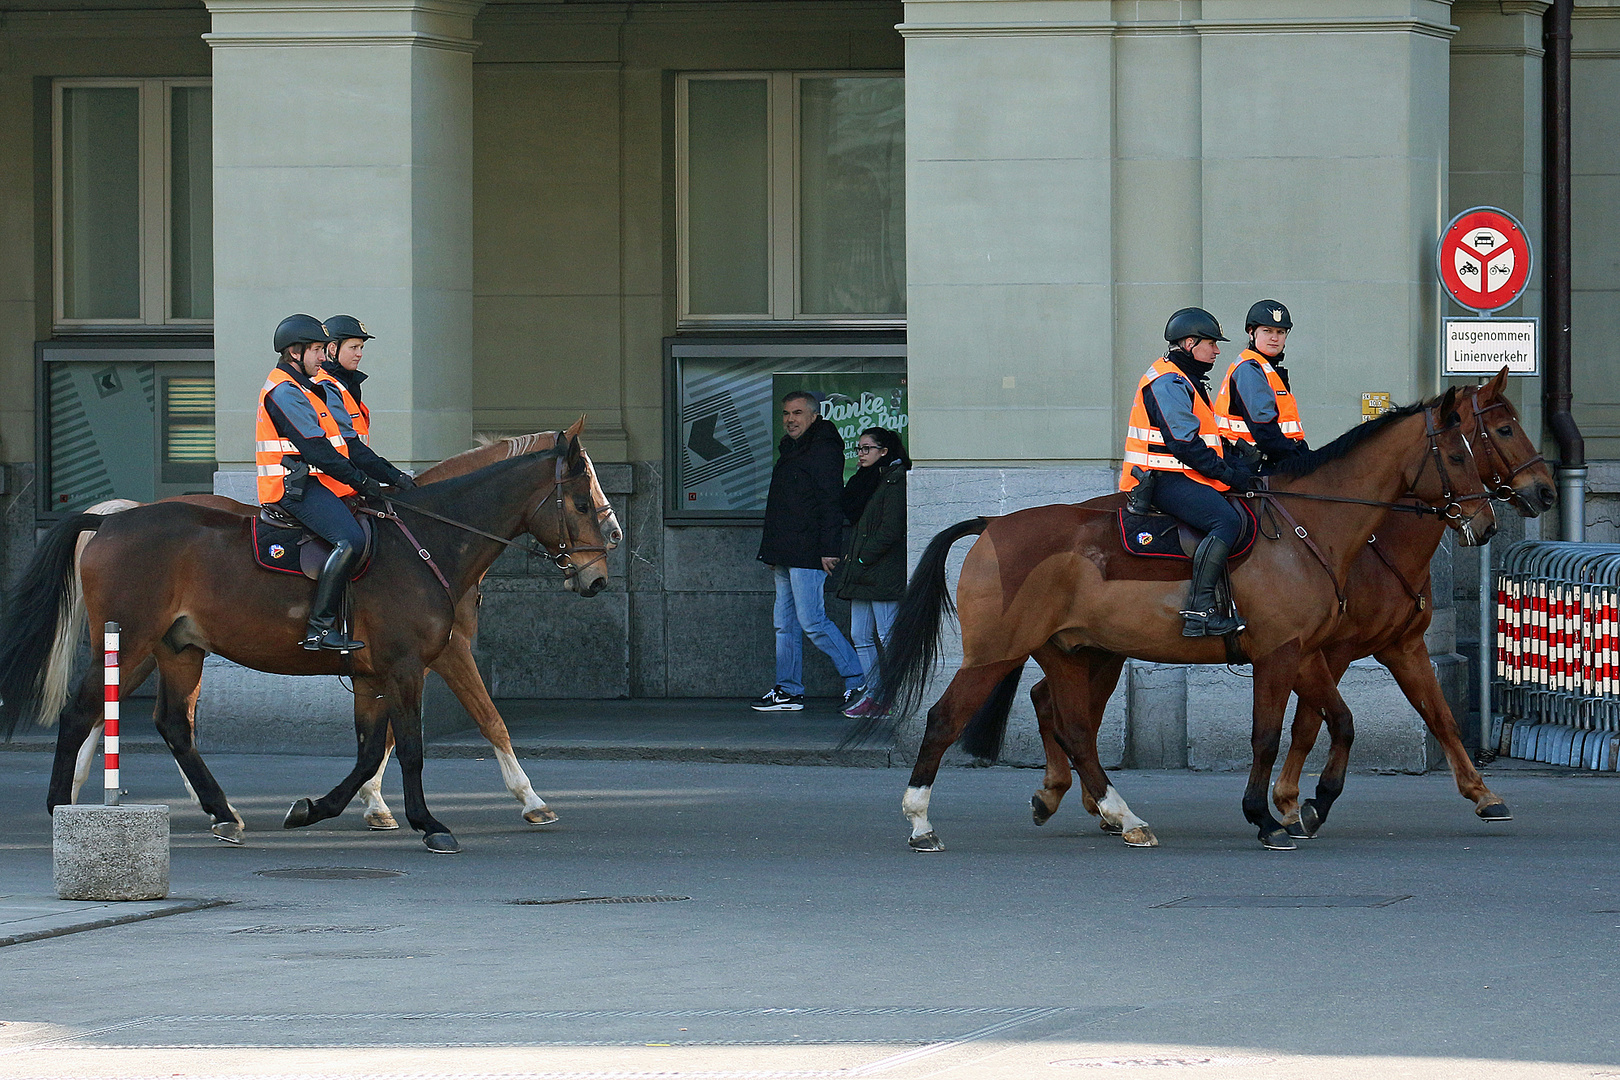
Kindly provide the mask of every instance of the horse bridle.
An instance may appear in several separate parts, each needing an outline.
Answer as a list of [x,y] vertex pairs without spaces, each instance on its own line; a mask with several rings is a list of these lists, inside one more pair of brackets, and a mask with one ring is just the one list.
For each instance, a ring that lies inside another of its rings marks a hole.
[[1491,497],[1503,501],[1518,501],[1518,496],[1512,484],[1521,472],[1545,461],[1544,456],[1540,452],[1509,471],[1504,478],[1501,471],[1508,467],[1507,457],[1497,445],[1486,421],[1485,414],[1491,411],[1508,408],[1508,402],[1500,399],[1482,408],[1478,402],[1478,386],[1471,393],[1474,403],[1478,438],[1483,446],[1483,453],[1492,468]]
[[[555,447],[548,451],[555,459],[554,500],[542,498],[522,517],[527,543],[502,537],[411,503],[400,504],[421,515],[512,548],[518,548],[530,556],[547,560],[564,573],[565,580],[574,580],[586,567],[605,560],[609,547],[577,544],[569,524],[563,502],[563,485],[567,478],[567,456]],[[382,513],[362,505],[362,510],[379,518],[395,522],[421,558],[427,563],[447,591],[452,588],[433,560],[431,554],[411,533],[389,500],[385,499]],[[547,502],[552,502],[556,509],[557,521],[558,549],[555,554],[533,535],[539,530],[536,517]],[[593,498],[592,507],[598,522],[612,512],[611,505],[596,505]],[[597,551],[596,556],[582,564],[572,563],[573,554]]]

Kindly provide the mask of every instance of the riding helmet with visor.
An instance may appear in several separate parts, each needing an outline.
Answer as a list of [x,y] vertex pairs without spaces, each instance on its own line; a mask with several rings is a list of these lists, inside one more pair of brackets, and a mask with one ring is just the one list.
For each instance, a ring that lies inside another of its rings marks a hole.
[[1229,341],[1223,333],[1218,320],[1207,310],[1195,307],[1179,309],[1168,320],[1164,333],[1165,341],[1172,343],[1179,342],[1189,337],[1219,341]]
[[375,335],[370,335],[364,323],[350,315],[333,315],[323,321],[333,341],[340,342],[351,339],[371,340]]
[[279,354],[296,345],[311,343],[326,343],[334,340],[323,323],[312,316],[300,313],[289,316],[279,323],[274,334],[274,350]]
[[1285,330],[1291,330],[1293,325],[1289,311],[1281,302],[1273,299],[1263,299],[1258,301],[1249,309],[1246,319],[1245,332],[1251,334],[1258,327],[1269,327]]

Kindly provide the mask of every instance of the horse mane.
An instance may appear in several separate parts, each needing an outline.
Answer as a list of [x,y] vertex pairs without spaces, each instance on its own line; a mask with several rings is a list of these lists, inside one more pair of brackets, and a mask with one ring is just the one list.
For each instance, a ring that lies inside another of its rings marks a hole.
[[537,448],[536,444],[545,436],[551,436],[554,444],[557,431],[545,431],[509,437],[496,436],[477,432],[474,437],[476,444],[473,448],[448,458],[426,470],[418,477],[419,481],[431,483],[463,475],[498,461],[526,454]]
[[1297,477],[1307,476],[1328,463],[1342,459],[1357,447],[1405,418],[1418,414],[1440,402],[1439,396],[1407,405],[1394,407],[1376,418],[1353,427],[1326,445],[1297,454],[1267,469],[1267,475]]

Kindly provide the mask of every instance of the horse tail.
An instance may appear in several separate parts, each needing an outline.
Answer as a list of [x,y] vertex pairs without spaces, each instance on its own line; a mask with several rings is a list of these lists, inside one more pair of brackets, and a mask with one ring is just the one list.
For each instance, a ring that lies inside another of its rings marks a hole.
[[9,740],[22,713],[32,712],[43,726],[52,725],[66,700],[68,682],[85,612],[78,570],[80,533],[95,532],[104,520],[101,515],[85,513],[65,519],[52,528],[40,544],[13,591],[0,625],[0,735]]
[[976,517],[948,527],[931,540],[917,564],[896,613],[887,644],[880,651],[878,683],[879,713],[910,712],[919,702],[938,653],[944,615],[955,615],[955,604],[946,579],[946,565],[951,546],[962,537],[981,535],[988,526],[990,518]]
[[1023,672],[1023,665],[1018,665],[999,682],[989,697],[979,708],[966,725],[958,741],[960,748],[972,756],[992,762],[999,760],[1010,712]]

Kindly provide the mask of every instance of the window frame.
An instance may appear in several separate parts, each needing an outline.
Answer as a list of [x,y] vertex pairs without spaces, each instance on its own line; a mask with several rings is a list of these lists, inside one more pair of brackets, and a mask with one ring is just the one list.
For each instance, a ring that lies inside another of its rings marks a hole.
[[[786,329],[905,329],[906,313],[860,315],[807,313],[802,310],[801,160],[802,81],[817,79],[846,78],[895,78],[905,80],[902,69],[862,69],[858,70],[791,70],[701,71],[677,73],[675,89],[675,136],[677,325],[681,328],[706,329],[778,327]],[[691,311],[689,289],[689,88],[692,81],[741,80],[765,81],[767,89],[768,205],[767,215],[769,312],[756,314],[696,314]]]
[[[172,90],[180,87],[213,86],[210,77],[135,78],[60,78],[52,81],[52,327],[64,331],[74,331],[162,327],[172,332],[191,329],[210,330],[215,320],[172,317]],[[80,88],[135,88],[138,92],[138,218],[141,316],[135,318],[67,318],[64,314],[64,289],[63,90]]]

